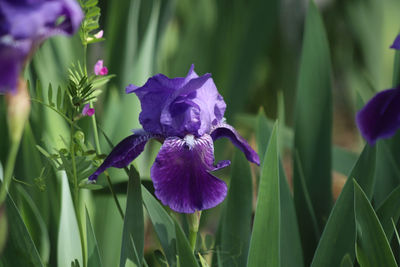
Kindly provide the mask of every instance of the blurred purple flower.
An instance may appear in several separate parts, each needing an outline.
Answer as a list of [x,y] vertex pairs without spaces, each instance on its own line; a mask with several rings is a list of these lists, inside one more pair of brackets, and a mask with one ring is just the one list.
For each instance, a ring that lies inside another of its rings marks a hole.
[[108,70],[107,67],[103,66],[103,60],[98,60],[95,65],[94,67],[94,71],[95,75],[98,75],[103,76],[108,74]]
[[86,104],[83,109],[82,111],[82,115],[85,116],[93,116],[94,112],[95,114],[95,110],[94,108],[90,108],[90,104]]
[[213,141],[223,137],[229,138],[239,149],[243,151],[249,161],[259,164],[259,158],[257,154],[232,126],[226,124],[223,117],[226,107],[226,103],[218,92],[210,73],[199,77],[194,71],[194,66],[192,65],[186,77],[180,77],[171,79],[161,74],[151,77],[142,88],[130,84],[126,89],[127,93],[135,93],[140,100],[142,110],[139,116],[139,120],[143,128],[123,140],[115,147],[97,170],[88,179],[93,182],[103,172],[110,167],[124,168],[142,152],[147,141],[152,138],[160,140],[163,144],[151,168],[151,177],[153,181],[156,195],[163,204],[178,212],[191,213],[200,210],[211,208],[222,202],[226,195],[228,189],[225,183],[210,173],[230,165],[230,161],[226,160],[221,161],[214,165],[214,152]]
[[73,0],[0,0],[0,93],[11,92],[15,92],[17,85],[18,76],[27,60],[37,46],[48,37],[57,34],[65,34],[72,35],[78,28],[83,16],[82,12],[78,3]]
[[399,34],[394,41],[390,48],[397,49],[395,50],[400,50],[400,34]]
[[400,85],[399,87],[382,91],[375,95],[357,114],[356,121],[361,133],[368,142],[372,145],[380,138],[387,138],[392,136],[400,126]]

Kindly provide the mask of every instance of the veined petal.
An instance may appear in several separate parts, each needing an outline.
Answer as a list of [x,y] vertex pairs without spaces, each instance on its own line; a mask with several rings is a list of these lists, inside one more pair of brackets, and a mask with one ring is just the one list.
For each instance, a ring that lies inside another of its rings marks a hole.
[[400,50],[400,34],[399,34],[394,41],[390,48],[398,50]]
[[214,141],[220,138],[225,137],[229,138],[233,144],[241,150],[249,161],[257,164],[258,165],[260,164],[260,160],[258,155],[251,147],[247,142],[231,125],[224,123],[220,123],[219,125],[212,129],[211,136]]
[[146,132],[142,130],[143,131],[137,131],[132,135],[124,139],[118,144],[114,148],[97,170],[88,178],[91,182],[92,181],[96,180],[98,176],[108,168],[110,167],[123,168],[127,166],[131,162],[144,150],[145,145],[147,141],[155,136]]
[[196,139],[193,135],[187,135],[184,139],[173,137],[167,138],[161,148],[151,169],[151,177],[153,181],[156,195],[164,205],[168,205],[172,209],[178,212],[185,213],[192,213],[198,210],[210,209],[223,201],[227,192],[227,187],[225,182],[210,174],[210,171],[230,165],[226,160],[214,166],[214,151],[212,139],[208,134]]
[[375,95],[358,113],[356,119],[357,124],[364,138],[372,145],[375,143],[378,138],[387,138],[395,134],[396,130],[400,127],[400,87],[397,88],[385,90]]

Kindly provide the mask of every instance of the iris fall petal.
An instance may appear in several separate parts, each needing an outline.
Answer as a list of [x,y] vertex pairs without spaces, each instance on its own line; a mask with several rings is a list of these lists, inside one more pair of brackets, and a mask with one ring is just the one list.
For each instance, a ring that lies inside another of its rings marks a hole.
[[371,145],[375,143],[378,138],[387,138],[393,135],[400,126],[400,87],[398,88],[385,90],[375,95],[358,113],[356,119],[357,124],[363,136]]
[[[215,170],[212,139],[208,134],[198,138],[191,136],[190,140],[186,138],[171,137],[166,139],[151,169],[151,175],[154,185],[156,195],[164,205],[168,205],[172,209],[178,212],[185,213],[192,213],[198,210],[209,209],[221,203],[225,197],[227,192],[227,187],[225,182],[212,175],[210,171]],[[225,161],[216,165],[220,167],[227,167],[227,162]]]
[[124,139],[119,143],[118,143],[107,157],[96,171],[89,177],[89,181],[95,181],[99,175],[105,171],[109,167],[123,168],[130,164],[137,156],[143,152],[145,145],[149,139],[153,138],[155,136],[142,131],[138,131],[130,136]]

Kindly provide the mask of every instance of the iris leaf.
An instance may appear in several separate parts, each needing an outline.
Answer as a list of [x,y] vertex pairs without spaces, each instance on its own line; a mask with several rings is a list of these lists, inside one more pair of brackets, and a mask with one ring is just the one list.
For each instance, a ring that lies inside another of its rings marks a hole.
[[182,266],[189,267],[199,267],[199,266],[194,255],[187,239],[182,229],[176,220],[174,220],[175,225],[176,237],[178,262],[179,266],[184,267]]
[[262,168],[255,216],[254,220],[253,231],[251,237],[249,253],[247,266],[251,267],[256,266],[280,266],[280,202],[279,179],[279,169],[277,135],[277,122],[273,129],[267,149],[265,153],[265,159]]
[[358,262],[361,266],[378,266],[393,267],[397,266],[394,256],[390,248],[390,246],[383,229],[366,195],[356,181],[354,179],[354,209],[355,213],[357,234],[356,237],[356,255]]
[[[132,166],[129,171],[129,177],[126,209],[124,221],[122,240],[121,254],[120,259],[120,266],[124,267],[127,259],[129,259],[140,267],[143,256],[144,240],[144,222],[142,202],[141,193],[141,186],[139,174],[137,172]],[[134,240],[131,243],[131,237]]]
[[252,210],[252,201],[253,197],[252,190],[252,180],[249,163],[241,152],[235,153],[231,169],[231,175],[229,188],[227,197],[225,201],[225,209],[224,216],[220,217],[222,221],[221,225],[222,229],[221,238],[221,250],[225,252],[221,254],[222,266],[245,266],[246,264],[249,245],[251,232]]
[[378,217],[388,240],[391,240],[393,235],[394,231],[391,221],[393,219],[396,223],[399,219],[400,215],[399,202],[400,204],[400,186],[397,186],[391,193],[378,209],[376,211]]
[[151,221],[158,237],[163,250],[166,257],[170,266],[176,266],[176,240],[175,227],[174,223],[172,219],[157,200],[153,196],[143,185],[142,187],[142,195],[143,201],[149,215]]
[[86,219],[86,229],[87,247],[88,261],[87,266],[90,267],[99,267],[103,266],[101,259],[97,242],[92,224],[88,213],[87,209],[85,209]]
[[352,262],[355,256],[354,248],[356,233],[354,206],[354,193],[353,182],[351,177],[355,177],[356,180],[362,187],[367,192],[369,200],[371,198],[375,175],[376,151],[375,147],[371,147],[366,145],[351,173],[341,193],[334,206],[326,225],[320,240],[312,262],[311,267],[334,267],[339,266],[344,256],[347,255]]
[[39,254],[35,245],[22,219],[21,215],[16,206],[10,195],[7,196],[6,203],[6,214],[8,229],[8,236],[6,245],[5,249],[2,253],[2,257],[0,257],[0,265],[9,266],[29,266],[40,267],[44,266],[40,258]]
[[[331,182],[331,155],[332,109],[331,62],[328,42],[321,16],[314,2],[310,0],[305,26],[298,84],[295,114],[295,126],[294,151],[298,151],[299,159],[304,171],[305,182],[316,217],[319,229],[322,230],[330,212],[332,203]],[[307,266],[311,261],[318,239],[315,233],[314,225],[306,199],[298,167],[295,164],[293,173],[294,191],[294,197],[299,223],[305,262]]]

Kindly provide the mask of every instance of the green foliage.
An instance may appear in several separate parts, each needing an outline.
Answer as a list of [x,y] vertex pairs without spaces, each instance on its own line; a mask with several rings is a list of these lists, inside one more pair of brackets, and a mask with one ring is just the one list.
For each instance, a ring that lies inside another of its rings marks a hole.
[[135,169],[132,166],[129,172],[129,177],[127,197],[127,202],[125,215],[124,222],[122,244],[121,249],[120,266],[124,267],[128,258],[139,267],[142,263],[144,242],[144,223],[142,202],[141,191],[140,179],[139,175]]
[[[280,214],[279,173],[279,163],[277,137],[278,128],[277,123],[275,123],[265,155],[264,162],[262,166],[258,196],[258,198],[250,244],[247,266],[280,266]],[[268,238],[269,242],[265,242]]]
[[[305,261],[307,265],[311,262],[321,231],[329,215],[332,203],[331,182],[331,151],[332,107],[331,62],[328,42],[321,16],[314,2],[310,1],[306,19],[297,91],[295,118],[294,162],[299,161],[294,166],[294,197],[299,224]],[[314,216],[311,211],[315,212],[316,222],[311,220]],[[301,173],[300,166],[302,166],[303,176]]]
[[[387,49],[398,32],[398,15],[400,4],[395,1],[332,1],[328,6],[318,1],[318,8],[311,0],[307,13],[302,3],[294,1],[288,6],[277,0],[207,0],[199,1],[175,0],[128,0],[114,1],[78,0],[85,15],[78,36],[68,39],[63,36],[49,39],[38,48],[24,75],[29,81],[32,109],[30,120],[25,129],[6,205],[0,208],[0,251],[0,266],[203,266],[386,266],[396,266],[399,247],[398,236],[400,188],[400,135],[379,142],[373,147],[362,145],[354,128],[354,113],[378,91],[399,84],[400,52]],[[139,128],[140,103],[134,95],[122,96],[125,87],[130,83],[141,85],[158,71],[170,76],[183,76],[193,62],[199,75],[210,72],[227,105],[226,117],[260,154],[261,168],[247,162],[243,155],[222,140],[215,143],[215,159],[233,159],[232,166],[215,174],[226,182],[229,188],[225,202],[216,208],[203,212],[196,250],[193,254],[187,238],[187,226],[180,215],[163,206],[154,194],[149,172],[160,145],[150,141],[143,154],[133,163],[139,172],[132,167],[128,173],[112,168],[94,184],[88,184],[87,178],[105,159],[106,143],[117,143],[134,128]],[[0,162],[5,163],[10,146],[6,124],[7,101],[0,96]],[[101,57],[114,75],[99,76],[92,74],[92,64]],[[82,109],[87,103],[96,104],[96,118],[81,116]],[[336,184],[338,172],[348,177],[343,187]],[[103,28],[108,42],[87,46],[106,40],[95,36]],[[331,195],[332,187],[341,193],[334,204]],[[275,118],[279,118],[279,133],[271,131]],[[98,140],[95,130],[98,123],[105,135]],[[122,221],[117,210],[125,210]]]
[[354,207],[355,213],[357,234],[356,243],[356,254],[358,262],[362,266],[397,266],[394,256],[379,220],[370,203],[367,196],[358,184],[354,180]]

